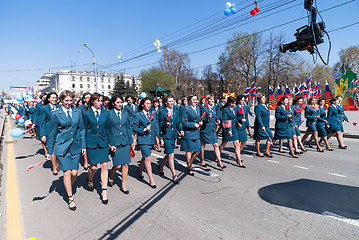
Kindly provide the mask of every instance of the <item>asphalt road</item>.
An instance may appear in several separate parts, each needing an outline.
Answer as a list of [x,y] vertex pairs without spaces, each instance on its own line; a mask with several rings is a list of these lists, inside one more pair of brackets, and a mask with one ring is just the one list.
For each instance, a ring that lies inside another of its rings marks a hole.
[[254,155],[254,141],[250,140],[244,150],[243,158],[246,169],[236,168],[232,143],[225,148],[222,157],[227,168],[222,172],[217,170],[211,145],[206,147],[207,168],[199,167],[199,160],[195,165],[195,176],[190,176],[185,173],[183,153],[176,149],[176,168],[181,180],[180,185],[175,185],[170,182],[171,176],[169,169],[165,167],[165,177],[158,176],[157,163],[163,153],[153,152],[152,159],[157,189],[152,189],[148,186],[146,174],[144,181],[138,180],[136,171],[140,153],[136,151],[136,156],[132,161],[128,181],[129,195],[123,194],[119,189],[121,173],[116,174],[116,185],[108,189],[109,205],[102,205],[100,199],[99,171],[95,177],[95,187],[97,191],[89,192],[86,187],[86,174],[81,166],[76,184],[75,198],[77,209],[74,213],[68,209],[61,174],[56,177],[51,174],[49,161],[26,172],[28,166],[44,160],[40,143],[33,139],[28,134],[11,142],[5,142],[2,154],[2,162],[5,168],[1,185],[0,207],[2,230],[6,228],[5,196],[6,186],[4,182],[7,176],[7,155],[10,148],[14,149],[22,231],[22,238],[56,239],[232,239],[359,239],[359,157],[359,140],[345,139],[348,150],[338,150],[335,138],[330,140],[335,150],[331,152],[319,153],[311,149],[297,159],[290,158],[288,153],[278,153],[276,144],[273,151],[274,159],[259,158]]

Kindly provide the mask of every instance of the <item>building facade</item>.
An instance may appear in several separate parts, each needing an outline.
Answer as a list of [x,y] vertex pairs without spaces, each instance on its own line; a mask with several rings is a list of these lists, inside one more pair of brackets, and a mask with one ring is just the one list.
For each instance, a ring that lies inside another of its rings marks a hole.
[[[74,92],[77,96],[81,96],[83,93],[88,92],[92,93],[96,91],[106,96],[110,96],[113,89],[116,81],[120,76],[120,74],[109,73],[105,72],[97,72],[97,80],[95,77],[95,71],[65,70],[61,70],[52,75],[50,79],[48,87],[42,89],[42,92],[46,92],[55,91],[60,93],[65,90],[70,90]],[[133,76],[126,74],[123,75],[125,81],[131,85]],[[135,76],[136,91],[139,91],[141,82],[139,78]]]
[[50,81],[54,74],[52,73],[46,73],[38,80],[37,80],[33,89],[35,93],[41,92],[45,89],[47,89],[50,85]]

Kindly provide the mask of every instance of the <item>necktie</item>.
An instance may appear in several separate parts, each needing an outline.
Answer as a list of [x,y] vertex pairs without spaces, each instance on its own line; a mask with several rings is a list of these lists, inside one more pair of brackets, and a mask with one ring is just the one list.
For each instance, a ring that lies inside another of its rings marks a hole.
[[96,116],[95,116],[98,123],[100,117],[99,114],[98,110],[97,112],[96,110]]
[[71,118],[70,111],[70,109],[68,109],[67,112],[67,117],[70,118]]
[[146,115],[148,120],[150,120],[150,116],[148,111]]
[[118,110],[117,114],[120,120],[121,120],[121,112],[119,111]]

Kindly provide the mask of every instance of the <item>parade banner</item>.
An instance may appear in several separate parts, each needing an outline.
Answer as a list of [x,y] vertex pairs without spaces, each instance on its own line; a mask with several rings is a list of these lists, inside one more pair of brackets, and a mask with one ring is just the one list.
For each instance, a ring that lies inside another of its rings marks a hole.
[[[334,73],[335,83],[335,96],[344,96],[349,86],[352,81],[357,79],[357,77],[355,73],[349,67],[342,65],[341,69],[342,70]],[[343,99],[342,103],[343,105],[345,110],[357,110],[357,109],[354,103],[354,100],[347,94]]]
[[235,93],[234,92],[232,93],[231,94],[229,90],[228,93],[224,93],[223,91],[223,97],[229,97],[230,96],[235,97]]
[[10,90],[30,90],[30,87],[24,87],[14,86],[10,86]]

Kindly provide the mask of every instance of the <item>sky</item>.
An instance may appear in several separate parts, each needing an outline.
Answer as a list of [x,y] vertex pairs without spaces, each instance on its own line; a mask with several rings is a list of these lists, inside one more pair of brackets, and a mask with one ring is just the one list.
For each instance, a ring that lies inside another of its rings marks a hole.
[[[255,7],[253,0],[234,1],[238,12],[226,18],[223,13],[227,1],[219,0],[144,1],[96,0],[67,0],[57,1],[33,0],[1,0],[0,5],[0,76],[1,90],[8,92],[10,86],[33,86],[42,75],[50,70],[55,72],[61,69],[86,70],[93,70],[93,59],[89,50],[84,47],[84,42],[94,52],[99,71],[116,72],[137,75],[143,70],[158,66],[157,62],[161,58],[161,53],[153,53],[140,57],[138,56],[156,50],[152,43],[158,38],[163,46],[170,44],[210,24],[214,25],[224,22],[215,33],[212,28],[209,35],[200,34],[191,42],[182,41],[181,44],[169,47],[189,54],[191,65],[200,75],[205,65],[215,64],[225,47],[224,43],[236,32],[251,32],[261,31],[307,15],[303,7],[303,0],[259,0],[257,5],[261,7],[260,15],[250,16],[249,11]],[[326,25],[326,29],[330,31],[359,21],[359,0],[317,0],[317,5]],[[338,60],[338,53],[340,49],[359,44],[359,23],[341,30],[330,32],[332,47],[329,64],[333,66]],[[271,32],[275,34],[285,33],[288,42],[294,41],[294,30],[308,23],[307,18],[302,19],[262,33],[265,40]],[[328,45],[327,39],[320,47],[322,54],[326,56]],[[301,52],[300,56],[313,62],[309,52]],[[347,2],[347,4],[327,11],[322,10]],[[117,57],[121,53],[124,61],[120,64]]]

